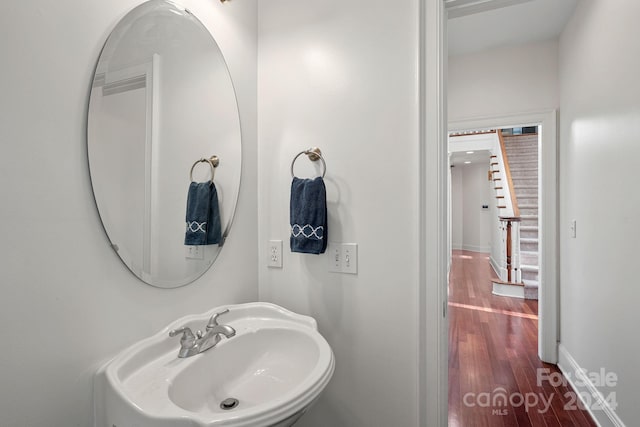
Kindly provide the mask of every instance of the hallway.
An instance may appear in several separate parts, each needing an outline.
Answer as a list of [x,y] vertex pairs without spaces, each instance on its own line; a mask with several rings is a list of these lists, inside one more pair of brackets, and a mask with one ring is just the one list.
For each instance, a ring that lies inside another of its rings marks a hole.
[[453,250],[449,292],[449,427],[542,426],[596,426],[586,411],[579,409],[580,403],[568,384],[564,384],[556,366],[541,362],[537,355],[538,301],[495,296],[491,294],[490,278],[495,275],[489,264],[488,255],[469,251]]

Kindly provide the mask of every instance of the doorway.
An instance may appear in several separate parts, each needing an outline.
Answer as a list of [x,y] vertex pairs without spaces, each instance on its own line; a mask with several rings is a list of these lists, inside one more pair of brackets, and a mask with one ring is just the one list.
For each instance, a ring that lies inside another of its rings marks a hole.
[[540,284],[539,301],[538,355],[543,362],[557,364],[558,318],[558,234],[557,230],[558,220],[558,209],[557,196],[558,192],[557,149],[557,114],[556,110],[542,112],[481,119],[466,120],[449,123],[449,131],[472,131],[478,129],[498,129],[528,126],[540,126],[539,161],[539,189],[540,193],[538,211],[540,228],[539,239],[539,260],[540,264],[539,277]]

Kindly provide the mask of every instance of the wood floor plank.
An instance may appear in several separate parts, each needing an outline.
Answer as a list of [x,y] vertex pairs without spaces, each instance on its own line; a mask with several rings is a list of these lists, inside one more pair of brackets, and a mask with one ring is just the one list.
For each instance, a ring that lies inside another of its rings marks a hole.
[[[454,251],[450,273],[449,298],[449,427],[456,427],[539,427],[596,427],[588,412],[577,408],[566,407],[571,398],[572,390],[563,384],[552,384],[548,381],[539,381],[539,369],[548,369],[549,374],[560,373],[556,366],[544,363],[537,357],[538,307],[537,301],[495,296],[491,292],[491,278],[496,278],[487,255],[466,251]],[[503,394],[506,400],[499,400]]]

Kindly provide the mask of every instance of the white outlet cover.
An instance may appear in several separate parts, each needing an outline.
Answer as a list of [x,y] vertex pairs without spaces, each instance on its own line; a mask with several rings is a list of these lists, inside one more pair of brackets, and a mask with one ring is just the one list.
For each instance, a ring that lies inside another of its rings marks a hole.
[[282,268],[283,266],[282,260],[283,252],[283,240],[271,240],[268,242],[267,255],[268,259],[267,263],[268,267],[273,268]]

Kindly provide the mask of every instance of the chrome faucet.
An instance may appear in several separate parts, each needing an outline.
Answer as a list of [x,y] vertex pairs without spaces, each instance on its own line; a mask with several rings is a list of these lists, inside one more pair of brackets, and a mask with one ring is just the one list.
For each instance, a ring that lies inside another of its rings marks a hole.
[[189,327],[183,327],[169,332],[169,336],[173,337],[181,333],[183,334],[180,341],[181,347],[178,354],[178,358],[186,358],[203,352],[217,345],[221,340],[221,334],[228,338],[233,336],[237,333],[231,326],[225,325],[219,325],[217,321],[218,316],[229,312],[229,308],[217,313],[216,313],[209,319],[204,335],[201,331],[197,331],[195,336]]

